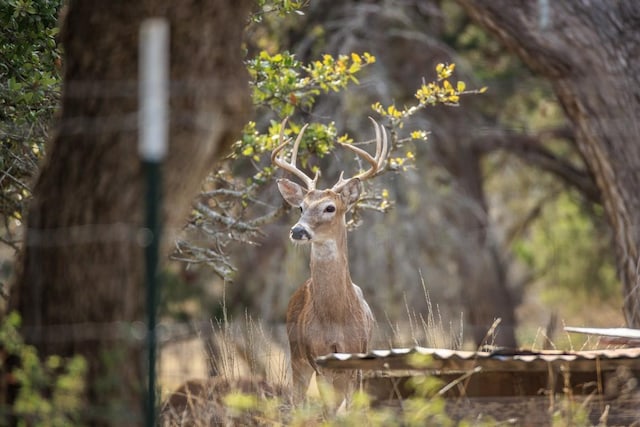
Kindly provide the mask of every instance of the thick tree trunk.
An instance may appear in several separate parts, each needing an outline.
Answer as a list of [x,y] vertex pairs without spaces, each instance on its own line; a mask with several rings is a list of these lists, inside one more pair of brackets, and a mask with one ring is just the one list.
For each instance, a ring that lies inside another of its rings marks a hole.
[[144,387],[142,348],[143,342],[128,332],[137,321],[144,320],[143,250],[138,241],[143,209],[142,169],[137,154],[137,82],[138,34],[141,21],[148,16],[166,16],[170,22],[171,43],[170,50],[171,105],[169,154],[165,166],[163,227],[168,232],[164,244],[166,250],[171,243],[170,232],[179,228],[190,208],[190,201],[220,151],[231,143],[248,117],[249,105],[248,82],[241,56],[240,43],[250,4],[249,0],[109,1],[68,1],[62,36],[65,58],[62,110],[59,127],[47,150],[47,157],[33,192],[33,201],[29,209],[22,269],[12,293],[11,305],[21,313],[26,336],[43,354],[84,355],[89,363],[89,421],[101,423],[117,422],[111,416],[117,414],[119,426],[141,422],[142,394]]
[[[453,200],[453,205],[445,208],[447,218],[459,233],[459,237],[455,242],[456,250],[453,256],[461,283],[460,295],[465,317],[465,330],[469,332],[476,345],[492,345],[510,348],[517,348],[516,333],[517,321],[515,311],[517,305],[516,300],[510,289],[504,260],[491,233],[492,227],[483,185],[483,176],[481,168],[482,155],[468,141],[472,138],[465,132],[450,128],[443,135],[441,126],[435,132],[434,156],[437,162],[445,167],[454,179],[457,197]],[[464,107],[457,111],[446,111],[447,115],[457,117],[452,123],[462,123],[465,116]],[[491,328],[497,319],[501,320],[496,328]]]
[[548,11],[537,2],[526,0],[457,0],[476,21],[516,53],[533,70],[550,81],[567,115],[574,125],[578,145],[600,190],[606,211],[615,233],[619,269],[624,291],[624,312],[628,325],[640,328],[640,289],[639,285],[640,222],[640,122],[640,2],[633,0],[610,2],[594,0],[586,1],[569,0],[548,2]]

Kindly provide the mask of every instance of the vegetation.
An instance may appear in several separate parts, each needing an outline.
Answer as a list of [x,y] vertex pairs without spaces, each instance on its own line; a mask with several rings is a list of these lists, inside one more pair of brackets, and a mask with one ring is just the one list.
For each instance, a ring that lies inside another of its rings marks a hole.
[[10,409],[0,404],[0,424],[13,426],[15,421],[19,420],[15,426],[65,426],[77,424],[82,411],[86,409],[84,405],[84,376],[86,372],[86,363],[80,355],[67,360],[57,356],[51,356],[41,361],[34,347],[26,344],[18,331],[20,320],[18,314],[12,313],[1,320],[0,327],[0,371],[4,377],[0,380],[1,391],[0,396],[8,398],[12,405]]
[[60,52],[56,42],[56,35],[58,31],[57,18],[62,1],[35,1],[9,0],[0,5],[0,85],[0,198],[0,216],[2,220],[0,235],[1,242],[15,249],[19,243],[15,228],[22,222],[25,204],[29,200],[31,180],[37,171],[38,161],[42,155],[59,95],[60,85]]
[[[286,50],[277,27],[295,28],[296,16],[305,15],[305,2],[263,2],[258,3],[248,28],[252,50],[259,48],[246,62],[250,74],[254,100],[260,119],[248,123],[229,160],[210,175],[197,202],[184,239],[179,240],[173,258],[193,264],[207,264],[228,281],[235,276],[236,265],[226,250],[233,241],[253,243],[260,240],[263,226],[277,219],[286,209],[260,197],[268,186],[273,173],[267,158],[276,140],[282,118],[297,112],[301,117],[313,115],[313,107],[320,97],[343,90],[351,83],[358,84],[361,74],[376,61],[371,53],[332,56],[327,54],[306,64]],[[3,242],[17,248],[16,226],[21,222],[25,201],[29,198],[30,178],[35,175],[59,92],[60,53],[55,40],[60,2],[10,1],[2,6],[3,37],[11,43],[3,43],[1,75],[6,83],[2,91],[3,117],[1,168],[3,175]],[[611,258],[602,255],[610,250],[598,209],[582,209],[585,205],[578,196],[563,199],[565,204],[573,202],[575,214],[541,222],[521,209],[515,218],[528,218],[526,224],[506,224],[518,233],[507,231],[518,258],[533,268],[535,280],[543,280],[552,264],[554,270],[570,271],[575,284],[592,282],[594,260],[604,264],[599,277],[609,299],[616,285]],[[500,96],[490,98],[485,108],[497,110],[494,99],[510,107],[499,110],[508,129],[524,127],[539,129],[562,124],[557,110],[549,99],[548,90],[537,88],[505,92],[503,81],[516,73],[524,74],[522,88],[536,84],[510,56],[500,51],[498,45],[465,19],[463,13],[450,2],[444,2],[446,37],[465,61],[475,61],[474,73],[485,81],[500,82],[491,89]],[[414,164],[417,151],[405,143],[427,139],[428,129],[414,129],[401,138],[399,132],[407,121],[427,106],[437,103],[457,105],[460,94],[469,93],[464,82],[450,82],[455,64],[439,64],[434,82],[424,83],[413,93],[417,102],[413,106],[398,108],[394,102],[384,106],[378,100],[372,103],[372,111],[386,119],[396,153],[390,165],[390,171],[404,170]],[[347,133],[339,134],[335,121],[311,123],[302,146],[302,162],[314,169],[333,149],[333,141],[354,141]],[[572,239],[571,250],[582,255],[580,267],[565,268],[575,257],[564,250],[567,261],[556,259],[553,264],[543,261],[548,243],[528,236],[558,236],[553,227],[572,228],[583,237]],[[357,207],[385,211],[392,206],[391,192],[384,188],[372,194]],[[510,165],[501,158],[488,163],[493,176],[500,176],[499,168]],[[542,194],[538,200],[547,203],[566,193],[556,185],[550,196]],[[300,118],[291,121],[285,135],[290,136],[300,129]],[[558,153],[566,148],[564,141],[555,141],[550,149]],[[538,178],[535,172],[523,184],[530,187]],[[356,209],[353,224],[360,222],[360,209]],[[591,240],[592,230],[602,237]],[[592,244],[593,240],[602,244],[596,249]],[[504,191],[498,187],[491,187],[494,192]],[[424,168],[425,161],[421,159],[419,169]],[[533,212],[544,212],[534,205]],[[540,254],[540,259],[532,259],[533,254]],[[557,290],[557,275],[552,281]],[[562,155],[575,156],[571,151]]]
[[[464,267],[479,261],[463,257],[497,250],[500,266],[488,268],[506,272],[504,287],[510,289],[512,306],[530,293],[552,295],[558,290],[572,287],[565,276],[558,282],[557,270],[568,271],[574,284],[591,282],[599,289],[614,289],[620,284],[615,276],[610,233],[598,201],[591,197],[592,192],[567,179],[563,171],[584,172],[584,167],[549,87],[526,71],[522,64],[465,17],[464,13],[452,2],[443,2],[443,15],[442,50],[456,49],[451,60],[461,64],[473,64],[473,68],[457,66],[465,81],[481,81],[470,91],[465,83],[452,80],[453,63],[433,64],[427,75],[434,77],[431,83],[412,75],[413,81],[392,81],[389,87],[412,86],[411,92],[397,90],[388,97],[369,93],[371,87],[392,69],[388,59],[363,51],[352,55],[319,53],[332,43],[321,22],[315,21],[315,8],[294,15],[260,14],[261,20],[248,27],[248,51],[254,55],[248,60],[257,118],[248,123],[230,158],[209,177],[173,258],[187,262],[193,276],[198,264],[210,265],[225,281],[212,285],[210,278],[202,281],[201,286],[222,288],[225,283],[242,282],[244,286],[215,291],[218,296],[226,292],[229,306],[237,305],[271,321],[275,318],[260,312],[260,301],[280,279],[278,270],[273,276],[251,275],[251,263],[274,254],[288,260],[284,242],[276,243],[263,230],[288,210],[271,194],[272,176],[268,154],[276,142],[282,117],[294,114],[285,135],[293,136],[304,122],[312,122],[302,144],[302,162],[313,171],[321,165],[332,174],[340,154],[333,151],[333,142],[364,139],[366,129],[353,122],[373,113],[381,117],[392,135],[395,152],[388,171],[409,171],[426,190],[397,187],[402,178],[383,179],[379,189],[371,189],[354,212],[353,226],[362,222],[368,210],[387,212],[399,196],[403,202],[385,221],[394,230],[418,214],[434,210],[444,213],[440,219],[437,212],[412,225],[422,237],[422,243],[404,240],[406,247],[378,265],[403,259],[387,282],[401,284],[402,290],[381,290],[379,310],[392,310],[384,301],[398,300],[406,292],[410,301],[420,300],[416,266],[425,266],[427,284],[447,282],[448,286],[430,286],[435,299],[452,310],[444,316],[458,317],[459,311],[467,312],[462,289],[475,288],[482,290],[471,301],[496,301],[500,299],[480,296],[492,293],[471,271],[465,278]],[[447,108],[424,110],[434,102],[457,105],[459,93],[484,92],[480,107],[473,98],[462,113]],[[549,243],[534,236],[546,235],[556,241],[564,228],[576,232],[560,258],[551,256]],[[307,25],[312,46],[296,56],[289,52],[297,48],[286,36]],[[475,227],[484,227],[491,234],[473,250],[469,250],[469,235],[476,235]],[[366,249],[376,246],[355,236],[354,249],[366,261],[374,258]],[[336,108],[349,110],[350,121],[324,114]],[[614,307],[620,303],[620,293],[607,291],[606,306]],[[423,145],[431,130],[426,120],[437,121],[439,135]],[[571,215],[547,214],[559,203],[575,212]],[[465,185],[481,185],[480,198],[470,197]],[[378,278],[388,273],[363,266],[358,269]],[[471,177],[474,165],[462,163],[471,158],[480,163],[480,173]],[[555,308],[553,301],[540,300],[547,315]],[[575,306],[582,307],[593,293],[586,290]],[[443,269],[443,264],[459,264],[454,275]],[[599,280],[593,281],[593,266],[600,265]],[[291,271],[293,267],[287,263],[274,267]],[[304,279],[296,275],[287,277],[292,282]],[[485,207],[479,218],[476,206]],[[405,312],[401,306],[391,317]],[[267,242],[272,251],[260,249]],[[576,255],[585,261],[576,264]],[[354,130],[350,135],[340,129]],[[541,261],[548,256],[552,263]]]
[[[172,258],[184,263],[168,268],[164,315],[181,321],[212,316],[210,303],[225,294],[230,306],[256,311],[269,298],[255,289],[263,288],[265,269],[246,268],[254,261],[247,248],[265,242],[265,228],[287,213],[288,207],[279,204],[270,192],[275,172],[268,161],[285,117],[292,116],[284,133],[287,138],[297,134],[303,123],[311,123],[301,145],[301,163],[312,172],[340,158],[333,145],[336,141],[354,143],[365,135],[354,119],[349,122],[334,112],[362,118],[372,114],[384,122],[391,136],[393,153],[383,185],[368,190],[353,212],[351,226],[359,226],[373,212],[388,213],[385,227],[397,229],[406,249],[388,250],[368,266],[358,268],[365,280],[389,276],[387,288],[376,290],[379,310],[398,323],[398,312],[424,309],[413,305],[417,271],[426,265],[427,285],[444,307],[453,307],[444,315],[454,319],[467,308],[461,298],[467,288],[478,287],[463,270],[469,264],[471,276],[478,276],[477,254],[497,250],[488,257],[502,263],[495,269],[505,273],[505,287],[513,292],[513,309],[530,294],[537,329],[548,311],[560,311],[563,318],[582,320],[589,307],[620,306],[622,301],[611,246],[612,235],[592,183],[570,177],[589,175],[550,87],[525,70],[524,66],[478,26],[452,1],[439,2],[439,33],[428,33],[437,41],[438,60],[428,61],[419,54],[430,49],[397,49],[395,61],[390,53],[359,48],[347,54],[339,53],[327,17],[305,1],[259,1],[247,27],[246,61],[256,113],[229,154],[208,176]],[[63,1],[9,0],[0,5],[0,195],[1,242],[11,255],[3,255],[0,294],[3,307],[9,292],[7,278],[12,272],[24,214],[60,93],[60,48],[57,44],[57,15]],[[81,410],[85,365],[81,358],[64,359],[53,356],[41,360],[17,333],[17,315],[5,313],[0,336],[0,348],[22,360],[22,367],[13,373],[22,386],[13,413],[28,416],[34,424],[47,419],[54,425],[72,424]],[[417,385],[418,398],[407,402],[401,425],[448,424],[440,399],[422,391],[432,387],[429,381]],[[351,412],[335,420],[341,426],[366,420],[373,425],[387,425],[395,413],[372,409],[366,396],[358,395]],[[414,20],[398,20],[381,9],[367,19],[382,19],[398,34],[428,32],[425,22],[437,19],[405,8],[401,10]],[[238,413],[257,410],[264,420],[280,421],[279,402],[257,401],[241,394],[231,394],[225,404]],[[371,260],[366,248],[390,248],[396,238],[380,239],[386,230],[375,229],[354,243],[365,259]],[[278,258],[279,274],[267,280],[282,288],[280,279],[290,265],[280,266],[293,255],[280,242],[262,250]],[[296,426],[317,417],[319,407],[288,414],[286,421]],[[407,78],[398,64],[419,58],[428,77],[413,74]],[[196,268],[204,264],[224,279],[216,296],[207,295],[211,271]],[[461,96],[482,93],[482,97],[468,97],[471,108],[453,110],[426,109],[434,105],[457,106]],[[355,1],[340,19],[358,21],[363,13]],[[186,270],[199,272],[202,288],[193,290]],[[366,28],[355,28],[354,39],[377,40]],[[469,197],[468,182],[480,181],[479,197]],[[471,237],[487,232],[489,236],[476,246]],[[479,164],[478,175],[470,176],[475,160]],[[374,86],[385,86],[382,92],[366,92]],[[413,229],[404,233],[400,225],[409,223]],[[416,257],[408,261],[402,250]],[[406,29],[397,21],[412,22]],[[281,319],[281,312],[267,320]]]
[[[260,227],[272,222],[288,208],[269,208],[268,202],[259,197],[272,182],[275,171],[269,160],[270,153],[277,145],[282,120],[298,111],[309,114],[319,95],[344,90],[349,83],[358,83],[357,75],[365,68],[375,62],[375,57],[368,53],[334,56],[326,54],[321,59],[305,65],[288,52],[271,55],[265,51],[260,51],[256,58],[247,60],[255,106],[263,116],[272,117],[265,131],[260,132],[255,121],[250,121],[245,127],[242,138],[234,145],[230,159],[208,178],[208,184],[211,188],[200,195],[193,217],[188,222],[188,228],[198,231],[201,236],[195,242],[211,240],[215,244],[205,247],[187,240],[180,240],[173,258],[190,263],[207,263],[225,280],[232,280],[235,268],[223,249],[233,240],[250,243],[252,238],[260,234]],[[414,106],[398,109],[393,104],[385,108],[377,101],[371,109],[387,120],[392,136],[388,171],[405,171],[415,158],[414,152],[405,148],[407,142],[427,139],[426,130],[416,130],[406,137],[400,137],[400,131],[410,117],[426,107],[440,104],[457,105],[461,96],[482,91],[468,91],[464,82],[449,83],[456,64],[437,64],[437,81],[423,84],[414,95],[417,101]],[[318,162],[334,150],[334,141],[353,143],[353,139],[346,134],[338,135],[334,121],[327,124],[311,122],[301,143],[300,162],[314,173],[318,170]],[[387,191],[370,192],[354,206],[352,224],[357,223],[363,208],[385,212],[391,205]],[[290,120],[284,134],[288,138],[295,137],[303,126],[298,122]],[[247,169],[253,169],[253,175],[244,178]]]
[[[278,425],[301,426],[305,425],[338,426],[421,426],[426,425],[449,426],[481,426],[537,424],[560,426],[591,426],[599,418],[599,425],[607,425],[608,420],[615,423],[615,419],[610,419],[609,409],[604,409],[593,395],[587,398],[575,396],[572,391],[569,372],[562,373],[565,383],[564,394],[552,397],[543,395],[531,397],[524,403],[518,403],[503,397],[480,398],[472,396],[457,398],[445,397],[448,392],[457,386],[459,391],[466,389],[465,381],[472,373],[462,374],[458,381],[447,384],[435,376],[430,375],[431,357],[416,353],[408,359],[413,375],[407,379],[403,389],[410,395],[393,402],[374,402],[370,396],[361,391],[355,393],[349,410],[328,415],[319,397],[310,397],[306,403],[299,407],[291,407],[286,397],[262,391],[251,392],[234,388],[226,392],[212,385],[208,391],[198,396],[187,394],[191,404],[173,408],[178,411],[165,410],[161,419],[167,426],[196,425],[210,425],[211,421],[233,425]],[[493,401],[493,405],[487,404],[487,400]],[[399,387],[392,392],[399,392]]]

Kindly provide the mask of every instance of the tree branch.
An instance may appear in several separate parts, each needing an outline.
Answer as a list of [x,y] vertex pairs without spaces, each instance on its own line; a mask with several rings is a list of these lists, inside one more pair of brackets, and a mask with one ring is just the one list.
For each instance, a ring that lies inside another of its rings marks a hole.
[[586,169],[578,168],[567,159],[556,154],[543,144],[545,139],[571,136],[569,128],[563,127],[544,131],[536,135],[509,133],[499,130],[492,133],[484,133],[473,140],[474,145],[482,152],[488,152],[500,149],[515,155],[535,167],[550,173],[559,178],[564,182],[577,190],[589,200],[595,203],[601,203],[601,196],[592,176]]

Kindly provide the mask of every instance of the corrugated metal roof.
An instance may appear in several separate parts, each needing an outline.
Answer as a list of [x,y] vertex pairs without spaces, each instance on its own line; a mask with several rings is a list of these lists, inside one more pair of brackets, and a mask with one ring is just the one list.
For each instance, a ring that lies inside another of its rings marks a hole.
[[614,369],[622,364],[636,370],[640,370],[640,348],[627,348],[600,350],[578,351],[514,351],[498,350],[489,352],[483,351],[467,351],[420,347],[374,350],[365,354],[356,354],[334,353],[316,359],[319,366],[335,369],[394,370],[411,370],[417,368],[412,362],[412,355],[422,355],[431,357],[425,369],[432,370],[467,371],[481,365],[483,371],[504,371],[537,370],[546,371],[554,367],[568,366],[572,371],[590,371],[594,369]]
[[602,336],[609,337],[624,338],[640,340],[640,329],[622,328],[602,328],[580,327],[570,327],[568,326],[563,328],[565,331],[585,334]]
[[570,327],[568,326],[563,329],[567,332],[598,336],[601,344],[624,345],[635,347],[640,346],[640,329],[622,328],[602,328],[580,327]]

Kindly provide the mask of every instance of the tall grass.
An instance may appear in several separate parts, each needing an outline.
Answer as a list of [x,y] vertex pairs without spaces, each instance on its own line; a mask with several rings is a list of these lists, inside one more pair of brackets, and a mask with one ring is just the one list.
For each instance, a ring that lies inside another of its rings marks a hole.
[[[203,426],[213,425],[236,426],[427,426],[541,425],[566,426],[607,425],[611,418],[611,407],[602,404],[603,387],[599,387],[591,396],[575,396],[570,383],[571,372],[563,372],[564,391],[558,395],[548,389],[538,397],[473,399],[460,398],[456,399],[444,398],[455,387],[464,396],[466,381],[477,373],[478,369],[462,372],[459,378],[445,384],[426,373],[425,360],[415,360],[417,373],[422,370],[426,374],[413,377],[408,383],[414,392],[392,405],[376,405],[364,391],[357,392],[349,410],[328,416],[319,395],[310,392],[306,403],[298,408],[290,405],[288,384],[290,379],[284,333],[278,334],[247,314],[239,321],[227,318],[226,307],[222,321],[210,323],[212,339],[207,340],[210,371],[218,374],[211,378],[187,381],[166,400],[161,419],[165,426]],[[445,322],[438,306],[432,302],[426,284],[420,280],[427,308],[425,313],[411,311],[405,298],[406,320],[393,322],[386,316],[388,330],[378,336],[376,346],[394,347],[408,345],[458,349],[463,347],[463,324],[461,316],[459,325]],[[493,335],[501,320],[497,319],[487,332],[485,342],[491,344]],[[627,400],[637,403],[640,399],[626,396]],[[550,342],[546,329],[541,335]],[[498,415],[494,419],[487,414]],[[499,423],[495,419],[506,420]]]

